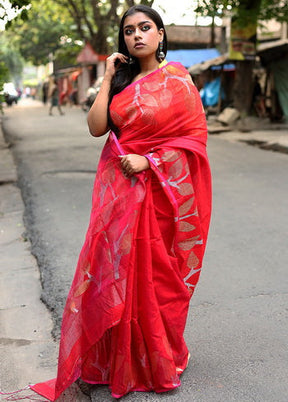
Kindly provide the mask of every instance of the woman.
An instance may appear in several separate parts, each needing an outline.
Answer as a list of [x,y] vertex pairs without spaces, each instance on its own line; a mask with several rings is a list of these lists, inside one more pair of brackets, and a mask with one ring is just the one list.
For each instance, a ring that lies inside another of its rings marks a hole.
[[91,219],[63,316],[57,380],[32,386],[35,391],[54,401],[71,384],[80,378],[87,384],[109,384],[113,397],[118,398],[132,391],[168,391],[180,385],[180,375],[187,366],[189,353],[183,337],[189,302],[199,277],[209,227],[211,191],[209,166],[206,153],[207,132],[204,111],[197,91],[184,67],[178,63],[165,63],[159,66],[165,56],[167,45],[165,30],[160,16],[150,7],[139,5],[129,9],[122,18],[119,34],[119,51],[108,57],[105,75],[98,95],[88,114],[88,123],[92,135],[98,137],[111,130],[99,162],[93,193]]

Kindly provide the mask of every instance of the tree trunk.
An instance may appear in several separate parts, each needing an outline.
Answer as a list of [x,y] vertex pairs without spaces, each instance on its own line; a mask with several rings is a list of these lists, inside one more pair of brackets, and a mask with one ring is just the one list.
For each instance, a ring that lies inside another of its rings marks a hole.
[[253,73],[254,61],[246,60],[244,61],[235,61],[236,67],[236,73],[234,85],[234,106],[240,113],[241,117],[245,117],[250,113],[253,90]]
[[210,35],[210,46],[208,47],[213,48],[217,47],[215,45],[215,18],[213,15],[212,19]]

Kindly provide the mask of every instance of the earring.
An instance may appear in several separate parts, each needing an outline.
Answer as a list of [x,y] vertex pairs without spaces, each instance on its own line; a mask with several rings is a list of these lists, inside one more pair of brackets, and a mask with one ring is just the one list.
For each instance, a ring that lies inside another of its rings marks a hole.
[[158,58],[161,63],[164,60],[165,56],[164,52],[163,51],[163,45],[164,47],[163,41],[159,43],[158,52]]
[[135,63],[135,58],[134,60],[130,54],[129,57],[128,64],[130,65]]

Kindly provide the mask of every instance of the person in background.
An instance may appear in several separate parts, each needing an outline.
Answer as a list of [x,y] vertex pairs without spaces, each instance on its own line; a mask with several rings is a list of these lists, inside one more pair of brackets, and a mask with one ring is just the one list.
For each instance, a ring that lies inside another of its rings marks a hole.
[[42,100],[44,105],[46,105],[48,99],[49,85],[49,81],[47,80],[45,80],[42,86]]
[[266,113],[265,100],[259,80],[259,78],[256,74],[254,78],[254,83],[252,99],[252,105],[258,117],[264,118],[267,114]]
[[59,94],[58,81],[54,78],[50,87],[49,90],[50,103],[49,114],[51,116],[53,115],[52,110],[53,112],[53,107],[57,107],[58,110],[60,115],[64,115],[59,100]]

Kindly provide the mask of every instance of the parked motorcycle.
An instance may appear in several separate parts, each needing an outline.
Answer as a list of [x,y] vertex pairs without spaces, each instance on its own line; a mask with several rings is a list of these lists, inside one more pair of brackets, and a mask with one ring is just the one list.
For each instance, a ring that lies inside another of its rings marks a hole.
[[94,84],[89,87],[87,91],[86,98],[82,104],[82,110],[86,112],[88,112],[90,109],[100,89],[103,79],[103,77],[99,77]]
[[93,103],[96,98],[97,94],[97,92],[96,88],[92,87],[89,87],[87,91],[87,96],[83,103],[82,104],[82,110],[86,112],[88,112],[90,109]]

